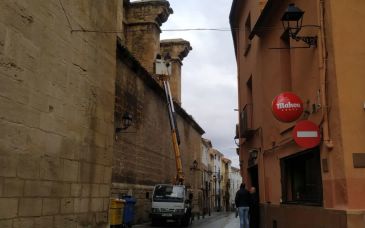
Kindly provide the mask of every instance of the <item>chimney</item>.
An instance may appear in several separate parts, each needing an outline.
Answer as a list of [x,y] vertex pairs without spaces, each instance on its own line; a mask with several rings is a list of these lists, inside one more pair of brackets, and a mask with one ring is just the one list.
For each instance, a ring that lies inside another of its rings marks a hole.
[[173,12],[168,1],[164,0],[139,0],[141,1],[130,2],[126,8],[126,21],[127,21],[125,30],[126,36],[126,46],[133,55],[149,73],[154,74],[154,63],[156,56],[159,52],[160,46],[160,35],[161,31],[160,27],[168,18]]
[[181,105],[181,68],[183,64],[182,63],[183,60],[188,54],[192,48],[189,42],[185,40],[181,39],[169,39],[167,40],[161,40],[161,44],[160,45],[161,49],[160,51],[162,56],[166,56],[168,53],[171,57],[172,71],[170,78],[170,84],[172,96],[174,101]]

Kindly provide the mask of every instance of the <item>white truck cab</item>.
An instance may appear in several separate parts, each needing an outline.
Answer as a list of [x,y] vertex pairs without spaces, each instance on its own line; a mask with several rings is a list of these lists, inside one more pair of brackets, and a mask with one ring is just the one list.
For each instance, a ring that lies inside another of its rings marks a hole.
[[154,187],[152,198],[152,209],[151,213],[152,225],[158,224],[166,221],[167,220],[174,220],[179,222],[183,226],[188,226],[191,219],[191,199],[189,199],[188,192],[184,185],[159,184]]

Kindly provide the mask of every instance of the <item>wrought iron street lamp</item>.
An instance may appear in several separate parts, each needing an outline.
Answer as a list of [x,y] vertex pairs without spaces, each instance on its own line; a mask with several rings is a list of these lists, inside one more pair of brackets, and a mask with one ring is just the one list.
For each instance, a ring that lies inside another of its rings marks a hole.
[[302,28],[303,26],[302,24],[304,12],[299,8],[294,5],[296,4],[290,3],[286,11],[284,13],[281,19],[284,29],[284,31],[288,31],[289,37],[297,41],[302,41],[309,45],[309,47],[316,47],[317,45],[317,36],[298,36],[298,34]]
[[240,146],[239,141],[239,137],[237,135],[234,137],[234,141],[237,147],[238,146],[239,147]]
[[198,170],[198,164],[197,160],[194,160],[192,166],[191,165],[190,170]]
[[122,126],[116,128],[115,131],[117,133],[122,132],[120,131],[125,130],[131,126],[132,124],[133,119],[131,114],[127,111],[123,114],[122,119]]

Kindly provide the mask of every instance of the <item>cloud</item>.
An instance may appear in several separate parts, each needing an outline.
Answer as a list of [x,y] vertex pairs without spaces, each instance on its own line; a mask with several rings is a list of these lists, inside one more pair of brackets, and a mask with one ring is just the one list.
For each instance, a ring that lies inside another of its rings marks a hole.
[[[214,147],[221,151],[228,159],[232,160],[232,164],[238,168],[238,157],[235,150],[236,146],[233,139],[235,134],[235,125],[237,122],[237,114],[234,110],[237,106],[237,82],[236,63],[233,46],[233,43],[230,31],[223,32],[211,31],[190,31],[186,32],[163,32],[160,39],[177,38],[182,38],[189,41],[194,48],[184,60],[182,71],[182,106],[203,128],[207,132],[204,136],[212,141]],[[167,22],[163,25],[162,29],[210,28],[229,28],[229,14],[232,1],[224,0],[169,0],[170,4],[174,11]]]

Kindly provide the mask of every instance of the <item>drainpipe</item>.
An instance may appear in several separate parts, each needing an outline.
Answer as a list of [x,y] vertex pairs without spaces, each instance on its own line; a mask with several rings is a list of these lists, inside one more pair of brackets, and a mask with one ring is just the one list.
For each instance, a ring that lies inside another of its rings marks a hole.
[[327,71],[327,52],[325,36],[325,22],[324,24],[325,11],[324,0],[320,0],[319,2],[320,4],[319,11],[320,19],[320,42],[318,42],[320,74],[320,97],[322,106],[321,111],[322,109],[322,118],[323,136],[323,140],[325,145],[328,149],[332,149],[334,145],[330,137],[330,133],[328,119],[328,106],[326,97],[326,85],[327,81],[326,77]]
[[[262,186],[259,187],[263,190],[263,197],[259,199],[262,199],[262,202],[267,203],[267,201],[268,201],[266,192],[268,191],[266,188],[266,179],[265,164],[265,160],[264,156],[265,154],[264,145],[263,132],[263,128],[261,127],[259,127],[260,140],[261,148],[261,152],[259,158],[259,167],[261,167],[262,175],[263,177]],[[260,194],[259,192],[258,194]],[[260,185],[260,182],[259,183]]]

